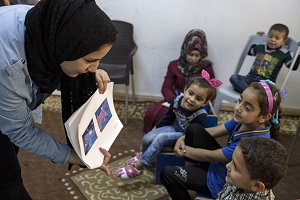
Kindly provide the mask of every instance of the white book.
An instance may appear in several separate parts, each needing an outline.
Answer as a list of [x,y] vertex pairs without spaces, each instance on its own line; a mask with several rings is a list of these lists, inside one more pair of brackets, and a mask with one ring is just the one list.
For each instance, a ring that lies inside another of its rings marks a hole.
[[123,125],[118,117],[114,107],[113,98],[113,87],[114,83],[110,82],[107,86],[107,88],[104,94],[100,94],[98,90],[91,96],[87,102],[83,105],[75,112],[72,115],[64,124],[67,132],[68,137],[76,152],[81,159],[89,169],[97,168],[101,166],[103,162],[104,155],[100,152],[99,147],[106,149],[108,151],[123,127]]

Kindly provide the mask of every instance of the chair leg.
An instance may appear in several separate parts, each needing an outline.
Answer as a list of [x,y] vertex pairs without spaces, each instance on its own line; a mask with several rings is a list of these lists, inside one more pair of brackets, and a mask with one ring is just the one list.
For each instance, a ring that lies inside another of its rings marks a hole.
[[125,120],[124,124],[127,125],[128,113],[128,100],[129,86],[126,86],[126,90],[125,105],[125,111],[124,115],[125,119],[124,122]]
[[297,140],[300,132],[300,120],[298,126],[298,127],[295,133],[291,147],[289,152],[288,159],[288,164],[290,160],[290,159],[295,147],[296,143]]
[[214,103],[214,110],[216,114],[217,116],[219,112],[219,111],[222,101],[221,97],[219,96],[221,95],[217,95],[215,100]]
[[134,80],[133,75],[131,75],[131,79],[132,89],[133,100],[133,104],[137,103],[136,102],[135,95]]

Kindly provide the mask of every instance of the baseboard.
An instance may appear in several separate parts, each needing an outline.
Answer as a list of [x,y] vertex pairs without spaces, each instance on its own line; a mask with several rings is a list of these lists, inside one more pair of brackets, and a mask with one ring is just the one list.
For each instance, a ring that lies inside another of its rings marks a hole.
[[[163,99],[162,97],[151,96],[143,95],[135,95],[135,101],[138,102],[157,102]],[[300,109],[295,109],[282,107],[282,115],[291,116],[300,116]],[[222,103],[220,109],[220,110],[227,111],[233,111],[235,106],[229,103]],[[124,101],[125,97],[125,94],[119,93],[114,93],[114,100]],[[129,96],[129,102],[133,102],[133,97],[131,93]],[[54,91],[53,95],[60,95],[60,91],[56,91],[58,90]]]

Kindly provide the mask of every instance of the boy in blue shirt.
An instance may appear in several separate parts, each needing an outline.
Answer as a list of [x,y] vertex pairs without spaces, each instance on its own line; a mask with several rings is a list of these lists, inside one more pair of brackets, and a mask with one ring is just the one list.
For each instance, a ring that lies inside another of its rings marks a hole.
[[218,195],[217,200],[249,199],[253,200],[257,199],[262,200],[273,200],[275,197],[272,190],[284,176],[288,168],[288,154],[285,148],[278,142],[272,139],[260,137],[246,137],[241,139],[232,156],[232,161],[226,165],[227,170],[226,183],[222,190]]

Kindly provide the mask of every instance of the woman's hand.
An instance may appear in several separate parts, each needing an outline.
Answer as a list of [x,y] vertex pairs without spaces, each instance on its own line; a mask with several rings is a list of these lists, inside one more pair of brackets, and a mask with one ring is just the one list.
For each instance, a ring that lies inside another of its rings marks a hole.
[[103,69],[99,69],[95,72],[96,80],[96,81],[98,85],[99,93],[103,94],[105,91],[107,87],[107,85],[110,81],[110,79],[106,71],[102,70]]
[[186,148],[184,140],[185,140],[185,136],[181,136],[176,142],[174,149],[174,154],[175,152],[176,157],[184,157],[186,152]]
[[111,155],[108,151],[100,147],[99,149],[102,153],[104,156],[103,162],[101,166],[100,167],[101,170],[105,172],[107,176],[110,176],[111,174],[110,170],[107,166],[108,162],[110,161]]
[[[110,177],[111,173],[108,167],[107,166],[108,162],[109,163],[111,156],[111,154],[106,150],[100,147],[99,149],[100,151],[104,156],[103,162],[101,166],[100,167],[101,170],[105,172],[108,177],[109,175]],[[81,160],[73,148],[71,151],[71,153],[68,163],[74,164],[77,165],[85,165]]]

